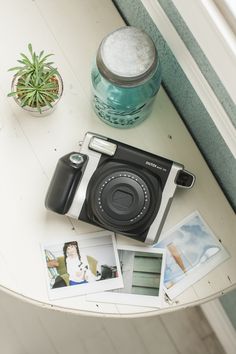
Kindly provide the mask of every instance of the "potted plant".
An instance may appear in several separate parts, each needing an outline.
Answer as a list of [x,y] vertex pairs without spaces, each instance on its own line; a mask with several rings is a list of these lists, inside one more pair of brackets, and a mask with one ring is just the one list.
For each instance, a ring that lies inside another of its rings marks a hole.
[[63,84],[62,79],[57,69],[52,66],[54,63],[47,60],[52,54],[45,55],[43,50],[38,56],[33,50],[31,44],[28,44],[28,49],[30,53],[30,58],[21,52],[21,57],[18,61],[21,65],[9,69],[9,71],[16,71],[12,82],[11,91],[8,95],[8,97],[13,97],[16,103],[34,116],[43,116],[49,114],[54,109],[62,94],[63,90]]

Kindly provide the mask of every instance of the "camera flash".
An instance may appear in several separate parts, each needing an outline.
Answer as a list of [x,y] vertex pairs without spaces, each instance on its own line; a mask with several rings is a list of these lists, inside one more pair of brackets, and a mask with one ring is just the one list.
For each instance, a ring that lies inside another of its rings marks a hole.
[[107,155],[112,156],[114,155],[117,147],[117,145],[106,140],[95,137],[92,137],[90,141],[89,146],[90,149]]

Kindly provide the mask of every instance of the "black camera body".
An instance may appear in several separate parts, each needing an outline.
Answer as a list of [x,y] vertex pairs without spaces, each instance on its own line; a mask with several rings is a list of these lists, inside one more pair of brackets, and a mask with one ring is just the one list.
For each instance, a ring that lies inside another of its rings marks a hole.
[[184,169],[184,166],[164,158],[141,150],[123,143],[95,134],[88,132],[85,136],[79,153],[73,152],[60,158],[50,184],[47,194],[45,204],[47,208],[57,213],[69,216],[133,238],[148,244],[153,244],[157,242],[172,200],[177,187],[190,188],[194,185],[195,177]]

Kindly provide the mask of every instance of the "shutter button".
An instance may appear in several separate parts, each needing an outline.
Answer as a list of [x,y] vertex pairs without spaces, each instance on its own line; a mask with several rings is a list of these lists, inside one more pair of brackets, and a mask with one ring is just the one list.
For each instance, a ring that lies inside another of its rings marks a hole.
[[72,164],[73,167],[80,167],[78,166],[84,162],[84,159],[82,155],[78,153],[73,153],[75,154],[70,155],[69,159]]

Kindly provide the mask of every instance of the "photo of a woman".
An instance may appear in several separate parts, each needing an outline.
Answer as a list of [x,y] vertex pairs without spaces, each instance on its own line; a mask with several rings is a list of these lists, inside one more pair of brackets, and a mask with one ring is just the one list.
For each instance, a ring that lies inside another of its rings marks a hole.
[[90,293],[109,290],[122,287],[123,284],[116,244],[115,235],[109,231],[104,230],[93,233],[78,235],[78,240],[62,239],[58,242],[51,244],[42,244],[42,248],[45,267],[45,273],[47,282],[47,286],[50,299],[56,299],[73,296],[89,294]]
[[74,285],[83,284],[88,282],[92,275],[87,262],[84,259],[82,260],[79,250],[78,245],[76,241],[72,241],[64,244],[63,250],[67,272],[69,275],[69,286]]

